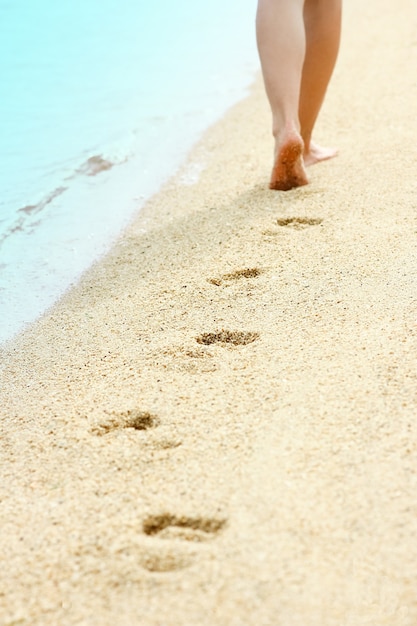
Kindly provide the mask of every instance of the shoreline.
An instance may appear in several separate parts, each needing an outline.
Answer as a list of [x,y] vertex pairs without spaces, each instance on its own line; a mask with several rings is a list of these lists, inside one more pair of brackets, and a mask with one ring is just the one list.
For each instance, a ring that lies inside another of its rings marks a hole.
[[[110,162],[97,154],[85,162],[84,167],[101,160],[108,166],[93,179],[88,172],[76,172],[63,181],[63,185],[47,196],[37,205],[22,208],[25,218],[13,225],[0,244],[2,252],[2,274],[0,281],[2,296],[0,311],[3,321],[0,331],[0,345],[10,340],[50,309],[67,291],[73,287],[90,266],[103,259],[149,200],[182,168],[193,148],[209,128],[218,122],[219,111],[209,113],[197,112],[185,131],[187,115],[178,118],[176,130],[165,133],[164,151],[159,148],[152,149],[144,170],[144,150],[138,152],[121,162]],[[201,166],[197,165],[185,175],[184,184],[193,184]],[[227,110],[234,106],[238,88],[222,101]],[[250,85],[244,84],[241,89],[242,97],[250,91]],[[154,139],[160,139],[161,129]],[[157,165],[163,155],[163,165]],[[138,183],[137,176],[138,171],[142,176]]]
[[[101,11],[94,2],[87,7],[57,7],[51,11],[46,1],[37,7],[38,15],[49,15],[47,22],[41,20],[38,35],[40,45],[30,53],[32,11],[6,6],[1,11],[6,32],[3,41],[7,90],[5,94],[4,115],[7,131],[4,141],[3,177],[0,191],[3,203],[0,227],[1,272],[0,277],[0,343],[13,335],[51,306],[94,261],[104,256],[146,200],[153,196],[177,169],[207,128],[220,119],[226,110],[245,95],[259,65],[253,38],[251,13],[253,0],[246,0],[243,5],[235,0],[222,11],[223,20],[217,20],[220,1],[200,10],[185,3],[164,9],[165,23],[160,24],[158,7],[129,5],[116,21],[110,5]],[[176,23],[184,28],[184,36],[164,45]],[[91,33],[84,28],[89,14],[96,45],[91,46]],[[77,24],[81,27],[77,43],[71,35]],[[26,85],[32,99],[25,98],[20,85]],[[214,35],[219,38],[214,50],[211,44]],[[204,28],[198,37],[199,22],[204,22]],[[235,26],[235,13],[243,18]]]
[[[108,237],[109,242],[92,255],[87,265],[83,262],[77,274],[67,287],[58,289],[48,305],[43,306],[35,318],[24,322],[19,322],[19,329],[9,336],[0,341],[0,351],[5,350],[15,342],[19,343],[21,336],[23,341],[27,333],[31,333],[32,329],[36,332],[37,325],[42,324],[42,320],[53,314],[56,307],[66,306],[65,302],[72,293],[76,293],[85,279],[87,280],[91,273],[115,253],[123,243],[125,237],[129,238],[129,233],[138,230],[141,234],[160,227],[160,220],[169,222],[177,217],[172,213],[172,208],[167,212],[162,204],[158,200],[162,193],[168,193],[172,187],[181,190],[188,190],[193,196],[194,190],[205,170],[213,152],[217,147],[214,142],[206,141],[206,137],[216,133],[217,126],[226,118],[233,114],[234,109],[238,107],[251,96],[246,95],[243,99],[229,106],[220,120],[215,121],[204,131],[199,132],[191,148],[182,152],[182,157],[178,159],[171,174],[166,174],[163,181],[156,185],[152,194],[148,194],[135,209],[133,214],[126,220],[122,229]],[[251,95],[261,84],[261,79],[258,73],[258,77],[244,90]],[[60,245],[59,238],[57,242],[49,242],[48,245]],[[103,196],[103,201],[110,205],[109,199]],[[111,187],[114,193],[115,185],[111,183]],[[132,175],[132,166],[128,169]],[[103,194],[102,189],[99,193]]]
[[[335,140],[341,155],[309,169],[310,185],[283,194],[267,189],[273,150],[268,107],[261,83],[205,134],[182,169],[149,201],[108,254],[85,273],[78,284],[37,323],[1,349],[1,550],[7,566],[1,580],[0,623],[23,626],[161,626],[338,625],[414,626],[417,621],[416,582],[417,397],[415,391],[417,341],[415,172],[417,155],[400,149],[417,128],[413,103],[416,24],[386,0],[372,0],[366,8],[354,0],[345,9],[345,34],[340,59],[317,131],[318,141]],[[196,163],[206,163],[194,185],[184,184]],[[392,77],[392,93],[386,94],[385,74]],[[391,111],[390,125],[381,123]],[[353,88],[366,84],[366,93]],[[381,150],[389,157],[381,164]]]

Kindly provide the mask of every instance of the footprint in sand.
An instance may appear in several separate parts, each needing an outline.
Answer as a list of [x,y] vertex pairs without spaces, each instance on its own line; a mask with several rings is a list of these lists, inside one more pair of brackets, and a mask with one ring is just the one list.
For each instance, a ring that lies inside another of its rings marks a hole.
[[150,573],[168,573],[183,569],[192,564],[195,554],[180,554],[175,549],[169,548],[165,550],[159,548],[155,550],[149,549],[139,557],[139,564]]
[[276,219],[276,224],[281,228],[277,229],[270,229],[266,230],[261,234],[268,236],[276,236],[280,234],[282,228],[288,228],[294,230],[303,230],[309,227],[314,226],[320,226],[323,222],[323,218],[295,217],[284,217]]
[[155,416],[148,412],[137,410],[128,410],[128,411],[116,414],[111,414],[107,420],[99,424],[93,428],[93,432],[98,435],[105,435],[111,431],[123,429],[132,429],[138,431],[145,431],[156,427],[160,424],[160,420]]
[[298,230],[306,228],[310,226],[317,226],[323,223],[323,218],[295,217],[283,217],[276,220],[277,225],[281,227],[289,227]]
[[[179,570],[191,565],[199,553],[195,547],[191,548],[190,544],[210,541],[225,527],[227,520],[223,518],[193,517],[165,513],[157,515],[150,515],[143,521],[142,528],[144,534],[149,538],[157,543],[153,546],[149,545],[146,551],[140,559],[141,566],[153,573],[164,573]],[[189,546],[179,549],[178,541],[186,542]]]
[[[115,431],[125,430],[138,431],[148,431],[160,426],[161,422],[159,418],[148,412],[137,410],[130,410],[125,412],[116,414],[111,414],[107,420],[100,423],[91,429],[94,435],[103,436]],[[150,447],[157,451],[164,451],[179,447],[183,443],[176,437],[172,437],[169,433],[163,432],[156,436],[152,436],[141,440],[142,445]]]
[[158,515],[152,515],[146,518],[143,523],[143,532],[149,536],[156,536],[161,539],[178,539],[195,542],[201,542],[209,540],[219,533],[226,524],[226,520],[222,518],[194,517],[180,516],[166,513]]
[[208,347],[196,347],[193,343],[188,346],[176,346],[166,348],[155,353],[155,361],[162,366],[164,370],[170,370],[186,372],[190,374],[196,374],[212,372],[218,370],[218,364],[216,360]]
[[256,332],[231,331],[222,329],[220,331],[208,333],[204,333],[195,338],[198,344],[209,345],[216,343],[236,345],[246,345],[251,343],[258,339],[260,335]]
[[245,278],[248,279],[255,278],[261,275],[264,271],[259,268],[256,267],[252,268],[246,268],[237,270],[231,273],[227,273],[218,278],[207,279],[209,283],[219,286],[226,282],[230,282],[238,280]]

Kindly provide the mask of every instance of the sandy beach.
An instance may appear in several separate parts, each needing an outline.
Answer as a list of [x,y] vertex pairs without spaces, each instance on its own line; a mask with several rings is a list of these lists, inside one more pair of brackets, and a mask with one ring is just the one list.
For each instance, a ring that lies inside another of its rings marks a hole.
[[310,185],[286,193],[267,189],[273,149],[269,111],[260,77],[250,95],[204,135],[185,165],[143,209],[111,251],[39,321],[1,349],[0,626],[417,626],[417,233],[417,12],[411,0],[346,2],[341,55],[316,132],[318,142],[339,147],[339,157],[309,169]]

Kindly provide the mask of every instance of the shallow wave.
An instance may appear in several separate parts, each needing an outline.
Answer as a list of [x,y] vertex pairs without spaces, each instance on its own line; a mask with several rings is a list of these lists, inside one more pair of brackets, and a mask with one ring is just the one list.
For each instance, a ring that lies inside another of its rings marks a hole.
[[253,28],[256,0],[217,0],[201,5],[187,1],[156,0],[152,3],[139,3],[135,0],[109,0],[104,4],[96,0],[86,3],[47,0],[0,2],[0,41],[2,138],[0,200],[0,343],[47,309],[111,244],[141,206],[177,168],[201,133],[244,95],[258,67]]
[[122,161],[116,162],[103,157],[103,155],[95,154],[86,159],[80,166],[75,169],[71,175],[65,177],[62,184],[43,196],[40,201],[34,204],[28,204],[19,208],[13,212],[9,225],[3,227],[0,233],[0,247],[10,237],[17,233],[32,233],[35,228],[40,225],[43,215],[44,210],[58,198],[67,192],[72,182],[81,177],[96,177],[122,163],[127,162],[127,157]]

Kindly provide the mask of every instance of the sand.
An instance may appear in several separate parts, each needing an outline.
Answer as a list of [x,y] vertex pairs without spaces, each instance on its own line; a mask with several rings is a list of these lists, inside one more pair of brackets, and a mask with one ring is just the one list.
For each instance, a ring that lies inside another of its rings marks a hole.
[[412,1],[352,0],[345,7],[343,43],[340,58],[317,129],[317,140],[340,148],[340,157],[309,169],[311,185],[287,193],[268,190],[273,147],[268,107],[259,78],[251,93],[206,134],[182,169],[143,209],[111,251],[51,311],[1,350],[0,621],[1,626],[415,626],[417,622],[417,119],[417,15]]

